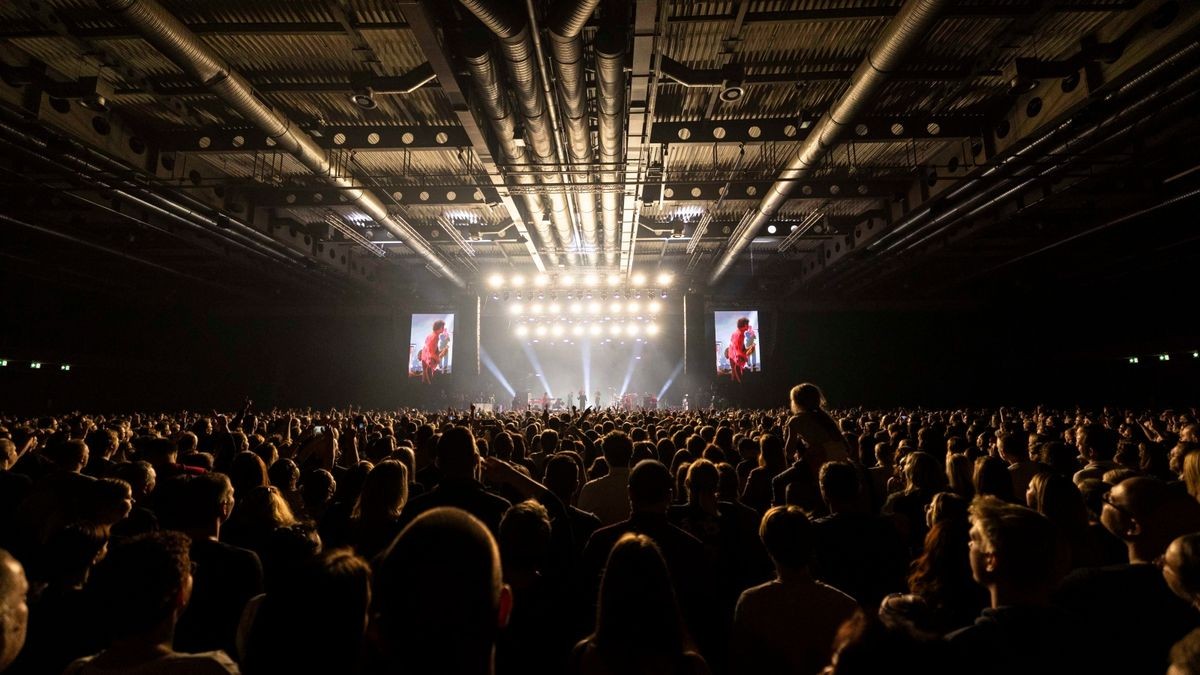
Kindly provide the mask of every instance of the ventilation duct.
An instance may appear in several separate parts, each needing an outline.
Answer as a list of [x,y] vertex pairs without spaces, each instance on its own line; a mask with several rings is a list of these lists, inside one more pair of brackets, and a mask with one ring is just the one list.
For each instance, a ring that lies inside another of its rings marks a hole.
[[459,287],[465,287],[464,281],[403,218],[389,213],[383,202],[371,192],[362,188],[353,176],[335,169],[324,152],[309,135],[264,100],[246,79],[232,69],[192,31],[154,0],[97,0],[103,8],[120,15],[150,43],[247,120],[265,132],[281,150],[294,156],[311,171],[342,191],[357,206],[373,220],[391,232],[426,261],[431,269]]
[[603,29],[598,34],[593,44],[596,66],[598,126],[598,148],[602,182],[601,207],[605,247],[605,264],[611,266],[616,263],[615,254],[619,249],[620,199],[622,191],[618,185],[621,180],[621,172],[618,166],[623,154],[623,133],[625,98],[625,77],[624,68],[626,40],[624,33]]
[[767,192],[752,216],[739,227],[710,275],[709,284],[713,285],[720,281],[761,230],[778,212],[786,202],[796,182],[806,176],[839,141],[845,130],[866,110],[891,74],[900,67],[910,50],[923,39],[948,2],[944,0],[908,0],[888,25],[868,55],[852,74],[849,87],[837,100],[804,141],[798,153]]

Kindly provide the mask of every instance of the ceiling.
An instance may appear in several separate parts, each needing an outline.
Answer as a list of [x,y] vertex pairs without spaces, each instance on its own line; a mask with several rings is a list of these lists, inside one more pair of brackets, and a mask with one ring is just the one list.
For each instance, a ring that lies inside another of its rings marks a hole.
[[[1170,0],[924,0],[935,11],[852,119],[832,121],[832,113],[856,87],[854,75],[911,7],[891,0],[610,0],[505,2],[500,0],[15,0],[0,4],[0,264],[9,277],[146,299],[162,295],[332,302],[403,299],[439,287],[475,289],[495,272],[673,272],[694,290],[783,303],[959,302],[1024,289],[1075,287],[1151,276],[1164,258],[1186,266],[1197,258],[1194,228],[1177,226],[1198,190],[1200,7]],[[169,17],[174,35],[150,35],[138,16]],[[785,194],[762,218],[752,218],[774,188]],[[778,179],[803,154],[804,170]]]

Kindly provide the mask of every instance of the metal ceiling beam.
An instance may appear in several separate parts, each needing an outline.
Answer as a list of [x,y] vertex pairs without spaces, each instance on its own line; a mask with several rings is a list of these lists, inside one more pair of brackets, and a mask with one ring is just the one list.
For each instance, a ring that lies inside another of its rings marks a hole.
[[[186,24],[196,34],[229,36],[246,35],[313,36],[344,34],[344,26],[336,21],[293,21],[269,22],[203,22]],[[125,25],[93,27],[73,27],[72,32],[79,37],[85,39],[128,40],[141,38]],[[55,31],[32,25],[26,25],[16,22],[16,26],[11,25],[0,31],[0,39],[37,39],[56,36]],[[371,22],[354,24],[359,32],[386,32],[408,30],[411,26],[406,22]],[[76,23],[104,21],[109,20],[106,15],[73,8],[71,18]]]
[[[899,5],[894,6],[852,7],[755,12],[748,12],[742,20],[746,24],[765,23],[804,23],[890,19],[898,13]],[[1031,3],[1024,5],[957,5],[948,9],[945,14],[949,17],[986,18],[1018,18],[1037,11],[1040,3]],[[1128,1],[1112,4],[1097,2],[1058,3],[1054,11],[1061,13],[1088,13],[1131,10],[1138,4],[1137,0]],[[668,22],[674,24],[718,23],[735,21],[739,18],[734,12],[710,15],[696,14],[675,15],[669,18]]]
[[[478,187],[473,184],[453,185],[387,187],[393,200],[407,206],[481,206],[497,203],[501,199],[496,189],[491,186]],[[267,188],[249,191],[253,204],[260,208],[343,207],[354,207],[345,191],[323,187],[310,189],[299,189]]]
[[[503,175],[498,167],[484,128],[479,122],[457,77],[457,69],[446,50],[445,37],[441,29],[441,23],[434,15],[429,4],[422,0],[397,0],[397,4],[411,24],[413,37],[438,78],[443,93],[449,102],[485,175],[480,186],[490,183],[523,240],[527,252],[538,271],[545,271],[545,265],[530,235],[526,220],[507,188]],[[537,218],[541,214],[531,213],[529,218]]]
[[[459,126],[356,126],[309,126],[305,129],[319,146],[327,150],[378,151],[393,151],[450,150],[472,146],[471,140],[466,130]],[[159,151],[225,153],[248,152],[279,152],[279,147],[259,128],[236,127],[177,129],[153,139]]]
[[[658,122],[654,126],[650,142],[661,144],[696,143],[720,143],[747,144],[769,142],[805,141],[820,121],[820,117],[791,117],[785,118],[747,119],[717,121],[707,120],[680,122]],[[846,142],[892,142],[965,138],[984,136],[987,123],[981,116],[951,116],[929,117],[896,116],[880,117],[864,116],[846,134]]]
[[[819,178],[795,181],[789,196],[793,199],[892,199],[904,193],[910,183],[902,179],[890,179]],[[667,181],[665,188],[660,184],[646,185],[642,192],[643,203],[653,203],[661,198],[665,201],[712,201],[721,197],[721,190],[726,185],[725,181],[680,181]],[[759,200],[770,188],[774,180],[750,180],[746,181],[731,181],[724,201],[739,200]]]

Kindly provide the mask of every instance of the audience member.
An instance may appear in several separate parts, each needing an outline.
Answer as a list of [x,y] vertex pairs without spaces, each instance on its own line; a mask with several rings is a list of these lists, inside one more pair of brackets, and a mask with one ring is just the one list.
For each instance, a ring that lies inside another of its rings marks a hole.
[[629,465],[633,450],[632,442],[624,432],[614,431],[605,435],[601,442],[603,453],[608,469],[607,475],[588,482],[582,487],[578,500],[579,508],[597,516],[603,525],[611,525],[628,518],[630,511],[627,489],[630,472]]

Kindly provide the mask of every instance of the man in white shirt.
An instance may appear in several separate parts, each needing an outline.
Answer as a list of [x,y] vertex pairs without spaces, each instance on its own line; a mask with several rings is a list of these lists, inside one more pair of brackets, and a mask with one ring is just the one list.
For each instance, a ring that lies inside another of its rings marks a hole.
[[583,486],[578,502],[578,508],[595,514],[604,526],[610,525],[627,519],[630,513],[630,506],[627,488],[630,469],[629,464],[633,450],[632,442],[628,435],[620,431],[611,431],[602,440],[603,455],[608,465],[608,474],[600,478],[590,481]]

